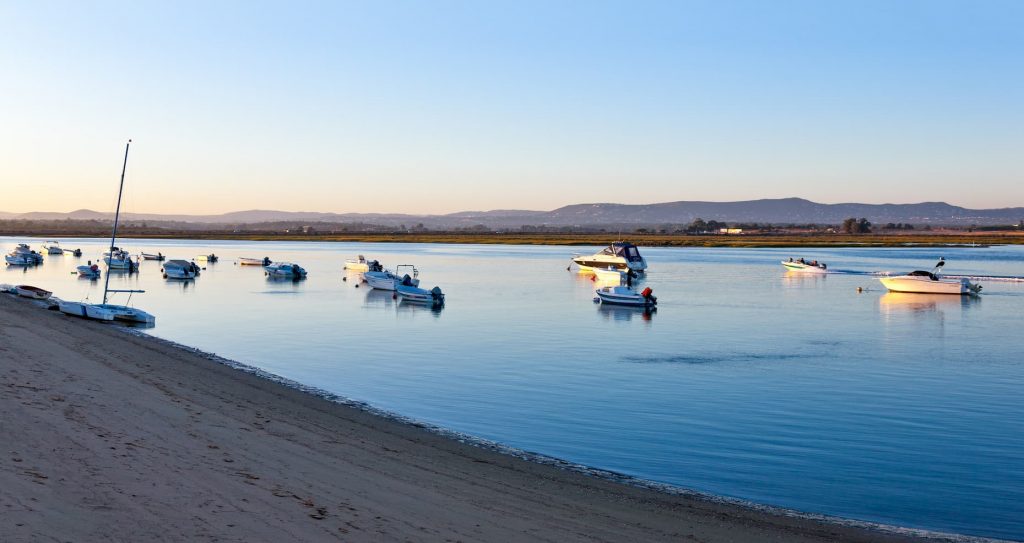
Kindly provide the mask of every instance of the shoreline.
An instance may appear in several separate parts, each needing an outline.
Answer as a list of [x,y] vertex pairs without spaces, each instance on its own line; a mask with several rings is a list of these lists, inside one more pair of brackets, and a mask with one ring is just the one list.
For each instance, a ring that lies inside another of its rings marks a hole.
[[[938,231],[931,233],[895,234],[768,234],[702,235],[634,233],[625,234],[507,233],[498,232],[477,234],[444,232],[422,233],[367,233],[306,235],[259,232],[244,234],[230,234],[221,232],[157,231],[130,232],[118,233],[121,239],[180,240],[187,241],[235,241],[370,243],[423,243],[488,245],[601,246],[626,239],[641,247],[653,247],[794,248],[852,248],[949,247],[978,248],[997,245],[1024,245],[1024,231],[987,232]],[[97,232],[69,232],[54,231],[42,233],[0,233],[1,237],[45,239],[62,238],[66,239],[103,238],[104,234]]]
[[[568,541],[677,540],[689,537],[702,541],[988,541],[994,540],[849,520],[756,504],[644,480],[513,448],[421,422],[286,379],[254,367],[135,330],[74,319],[10,296],[0,296],[0,348],[7,362],[0,361],[0,440],[11,443],[0,462],[0,507],[0,531],[18,538],[80,539],[84,535],[106,539],[137,538],[261,540],[276,529],[297,540],[318,540],[328,534],[341,540],[549,540]],[[140,515],[131,504],[183,500],[202,490],[219,496],[216,500],[253,514],[216,528],[212,525],[224,512],[190,508],[191,522],[167,512],[150,511],[129,534],[115,527]],[[27,464],[31,442],[58,444],[64,439],[89,444]],[[130,457],[143,456],[144,474],[134,462],[118,461],[118,447],[107,447],[105,436],[120,434]],[[97,502],[88,485],[132,487],[131,499],[106,494]],[[81,462],[84,448],[88,477],[68,471],[60,478],[48,475],[70,462]],[[136,428],[134,418],[120,419],[118,406],[149,415],[143,428]],[[61,522],[32,503],[40,501],[76,520]],[[365,508],[376,514],[371,534],[357,512]],[[183,470],[198,474],[190,484],[173,484]],[[232,442],[233,447],[189,442],[213,440]],[[175,490],[150,491],[139,480]],[[202,413],[212,411],[218,420],[204,423]],[[47,339],[45,344],[23,341],[32,336]],[[44,491],[50,485],[65,487],[66,492]],[[174,523],[177,534],[161,531]],[[74,499],[83,492],[90,500]]]

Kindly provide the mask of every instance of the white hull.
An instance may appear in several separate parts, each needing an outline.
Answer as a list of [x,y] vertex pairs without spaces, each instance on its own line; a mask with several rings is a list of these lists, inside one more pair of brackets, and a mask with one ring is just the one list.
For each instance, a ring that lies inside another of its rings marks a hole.
[[591,270],[595,277],[596,281],[616,285],[622,284],[625,280],[626,272],[615,269],[605,269],[595,268]]
[[974,294],[977,290],[974,285],[966,279],[933,279],[927,276],[896,276],[892,277],[882,277],[878,280],[891,292],[935,294],[962,295]]
[[17,266],[34,266],[37,262],[33,259],[29,257],[21,255],[5,255],[5,260],[8,265]]
[[249,266],[263,266],[268,263],[263,259],[245,258],[238,258],[238,265]]
[[141,256],[143,260],[159,261],[163,261],[166,257],[162,255],[156,255],[152,254],[142,253]]
[[92,278],[96,278],[100,277],[100,271],[98,267],[94,269],[89,266],[77,266],[77,272],[80,277]]
[[48,299],[52,294],[50,291],[26,285],[19,285],[15,287],[15,291],[18,296],[34,299],[43,300]]
[[652,308],[656,307],[657,300],[654,296],[645,297],[630,288],[622,286],[611,286],[598,289],[595,292],[601,303],[606,304],[627,306]]
[[827,273],[827,269],[820,266],[816,266],[809,264],[805,264],[797,262],[792,262],[782,261],[781,264],[789,271],[800,273],[808,273],[823,274]]
[[114,321],[114,313],[94,304],[90,304],[82,302],[74,302],[60,301],[57,308],[63,313],[73,316],[95,320],[110,321]]
[[432,292],[427,290],[412,286],[398,284],[395,289],[397,293],[402,299],[402,301],[435,306],[440,306],[444,305],[444,295],[437,286]]
[[[391,273],[386,272],[364,272],[363,278],[371,288],[391,291],[395,291],[402,279]],[[413,287],[418,287],[419,283],[419,278],[409,278]]]
[[277,278],[301,279],[306,277],[307,273],[302,267],[296,264],[286,263],[274,263],[269,266],[265,266],[264,269],[268,277]]
[[358,272],[365,272],[369,270],[368,264],[364,262],[359,262],[348,260],[345,261],[344,269],[349,271]]

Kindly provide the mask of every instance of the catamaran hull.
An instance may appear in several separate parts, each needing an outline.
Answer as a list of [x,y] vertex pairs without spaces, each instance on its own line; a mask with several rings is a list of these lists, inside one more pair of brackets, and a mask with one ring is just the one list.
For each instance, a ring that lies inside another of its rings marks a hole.
[[900,276],[896,277],[883,277],[878,280],[891,292],[962,295],[969,295],[976,292],[975,286],[966,279],[940,279],[936,280],[923,276]]

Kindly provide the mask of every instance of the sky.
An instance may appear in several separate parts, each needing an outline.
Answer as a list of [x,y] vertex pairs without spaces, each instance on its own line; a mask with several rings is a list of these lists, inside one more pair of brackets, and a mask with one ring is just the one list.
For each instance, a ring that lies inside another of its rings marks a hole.
[[683,200],[727,201],[798,196],[821,202],[907,203],[938,200],[974,208],[1024,206],[1024,1],[942,1],[583,1],[259,2],[0,1],[0,212],[113,210],[125,141],[132,138],[124,210],[141,213],[217,213],[248,209],[338,212],[444,213],[464,210],[547,209],[584,202],[650,203]]

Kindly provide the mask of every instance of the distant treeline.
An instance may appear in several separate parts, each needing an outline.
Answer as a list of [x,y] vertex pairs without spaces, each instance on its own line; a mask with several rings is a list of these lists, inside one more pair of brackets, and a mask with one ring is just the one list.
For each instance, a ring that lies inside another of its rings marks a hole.
[[[230,237],[267,236],[278,238],[296,237],[339,236],[362,234],[468,234],[472,235],[493,234],[570,234],[593,235],[605,234],[624,235],[716,235],[722,233],[750,235],[827,234],[860,235],[873,233],[928,232],[937,227],[930,225],[915,225],[907,223],[888,223],[884,225],[874,225],[865,218],[848,218],[841,224],[779,224],[708,221],[699,218],[687,224],[666,223],[653,225],[620,224],[563,226],[541,225],[524,225],[516,227],[499,227],[482,224],[445,228],[428,228],[423,223],[391,225],[360,223],[299,222],[291,221],[230,224],[165,221],[123,221],[119,228],[120,235],[135,237],[197,237],[226,236]],[[0,220],[0,235],[65,236],[100,237],[109,235],[111,226],[110,221],[92,220],[65,220],[47,221],[16,219],[12,220]],[[1024,220],[1015,225],[978,226],[974,225],[943,228],[945,232],[995,232],[1024,230]]]

